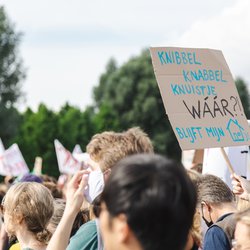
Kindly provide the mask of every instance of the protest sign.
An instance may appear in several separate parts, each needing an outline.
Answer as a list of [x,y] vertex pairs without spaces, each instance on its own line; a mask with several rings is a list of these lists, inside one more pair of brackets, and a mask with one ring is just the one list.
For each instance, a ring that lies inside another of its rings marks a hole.
[[81,162],[80,162],[76,159],[73,156],[69,151],[65,149],[61,143],[57,140],[54,141],[54,142],[57,159],[59,168],[59,171],[62,173],[69,174],[73,174],[77,172],[77,171],[81,169]]
[[3,163],[3,156],[5,149],[2,142],[1,137],[0,139],[0,175],[6,176],[8,174],[6,170],[5,171],[5,167]]
[[29,172],[29,168],[28,168],[20,150],[17,144],[13,144],[11,147],[4,151],[4,152],[0,157],[0,174],[5,176],[9,175],[14,176],[23,175]]
[[4,156],[2,153],[0,156],[0,175],[5,176],[10,175],[9,171],[4,164]]
[[1,139],[0,137],[0,155],[2,155],[4,153],[5,149]]
[[230,146],[250,145],[250,132],[240,99],[232,76],[228,66],[221,51],[208,49],[199,49],[166,47],[156,47],[150,49],[155,73],[163,101],[165,109],[171,124],[182,150]]
[[72,152],[73,157],[75,154],[79,154],[83,153],[80,145],[78,144],[76,144]]

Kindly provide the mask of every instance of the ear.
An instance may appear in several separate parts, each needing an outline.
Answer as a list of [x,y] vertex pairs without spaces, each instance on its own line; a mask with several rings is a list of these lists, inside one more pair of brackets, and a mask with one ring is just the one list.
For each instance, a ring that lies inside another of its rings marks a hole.
[[202,206],[206,207],[206,208],[210,213],[212,209],[210,204],[204,201],[202,201],[201,204]]
[[129,237],[130,231],[130,229],[127,223],[127,219],[125,215],[124,214],[120,214],[115,218],[116,222],[115,220],[116,227],[115,225],[117,235],[117,239],[119,243],[123,243],[127,241]]
[[13,219],[14,219],[15,223],[17,224],[21,224],[23,222],[23,218],[24,219],[22,214],[17,212],[16,212]]
[[207,208],[210,213],[212,210],[212,208],[210,204],[206,203]]

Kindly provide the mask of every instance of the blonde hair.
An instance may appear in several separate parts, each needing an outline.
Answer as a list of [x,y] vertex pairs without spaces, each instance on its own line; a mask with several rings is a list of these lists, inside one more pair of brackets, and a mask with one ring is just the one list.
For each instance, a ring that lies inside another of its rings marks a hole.
[[87,146],[87,152],[94,161],[98,162],[103,172],[104,172],[108,169],[112,168],[118,161],[125,157],[129,155],[141,153],[153,153],[153,147],[151,142],[147,134],[142,131],[139,127],[135,127],[121,133],[117,133],[113,131],[108,131],[98,134],[94,135],[91,140]]
[[250,208],[246,209],[248,210],[242,211],[237,213],[235,217],[236,221],[236,222],[240,222],[244,224],[249,227],[250,230]]
[[244,211],[249,208],[250,208],[250,201],[241,199],[240,198],[236,196],[237,208],[238,211]]
[[128,148],[128,154],[132,154],[149,153],[151,154],[155,152],[154,151],[152,143],[150,139],[147,134],[138,127],[134,127],[129,129],[123,133],[126,138],[130,141],[130,148]]
[[[10,216],[10,220],[13,224],[17,222],[24,221],[27,227],[27,230],[33,233],[36,239],[40,242],[44,243],[48,243],[51,236],[50,232],[47,229],[47,225],[50,219],[53,214],[54,209],[53,202],[53,198],[49,190],[41,184],[33,182],[24,182],[22,183],[18,183],[11,186],[6,195],[4,200],[4,204],[5,212]],[[8,233],[15,234],[14,229]]]

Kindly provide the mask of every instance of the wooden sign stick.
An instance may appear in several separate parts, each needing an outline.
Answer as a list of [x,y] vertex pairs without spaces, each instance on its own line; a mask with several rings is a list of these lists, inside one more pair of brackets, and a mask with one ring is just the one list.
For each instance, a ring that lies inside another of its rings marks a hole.
[[225,151],[223,147],[220,148],[224,158],[227,164],[229,170],[231,174],[234,174],[235,172],[231,163],[228,157],[228,156]]

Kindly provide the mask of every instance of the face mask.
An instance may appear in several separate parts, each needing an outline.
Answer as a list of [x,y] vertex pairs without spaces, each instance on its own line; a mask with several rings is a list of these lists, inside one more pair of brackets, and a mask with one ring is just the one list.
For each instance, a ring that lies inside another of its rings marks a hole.
[[209,222],[203,215],[202,218],[207,226],[208,227],[212,226],[213,224],[212,220]]
[[211,221],[211,216],[210,218],[210,222],[204,217],[203,210],[203,204],[201,209],[202,217],[202,218],[207,226],[208,227],[212,226],[213,224],[212,219]]
[[89,203],[92,203],[95,198],[103,191],[104,187],[104,177],[102,172],[99,168],[98,170],[92,171],[90,173],[88,179],[88,184],[87,188],[86,188],[84,193],[85,197]]

